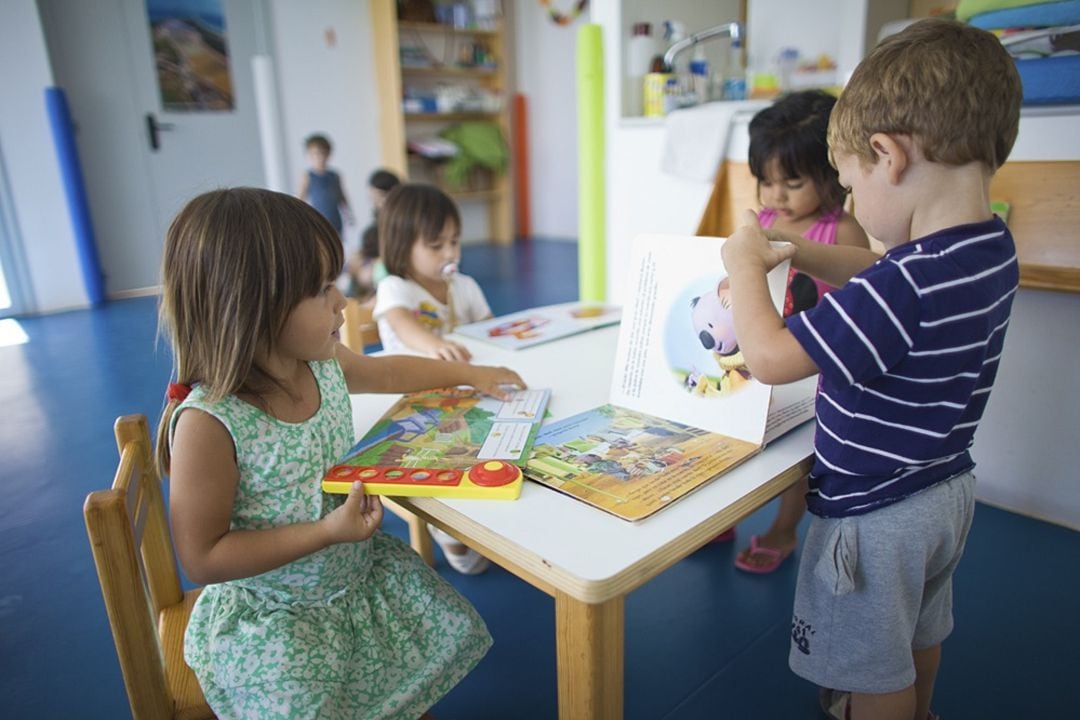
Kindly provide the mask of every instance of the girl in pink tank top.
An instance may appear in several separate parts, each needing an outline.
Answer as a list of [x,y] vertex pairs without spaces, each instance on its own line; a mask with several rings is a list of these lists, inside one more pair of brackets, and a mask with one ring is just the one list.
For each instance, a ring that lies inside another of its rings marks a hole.
[[[749,162],[751,171],[758,182],[758,199],[764,208],[758,213],[761,227],[785,230],[822,244],[846,244],[868,248],[867,236],[851,216],[842,209],[846,193],[829,161],[826,134],[834,97],[818,90],[790,94],[754,116],[749,126],[750,140]],[[797,526],[806,509],[805,495],[807,486],[804,479],[783,493],[777,515],[767,531],[751,538],[749,547],[742,550],[735,559],[736,568],[753,573],[768,573],[777,569],[797,546]],[[783,315],[788,316],[814,306],[832,287],[793,269],[789,275]]]
[[[824,213],[817,218],[810,227],[800,233],[805,238],[821,244],[836,245],[839,223],[845,217],[849,217],[840,206]],[[805,294],[801,302],[797,303],[791,286],[795,283],[797,295],[799,288],[798,272],[793,269],[789,272],[788,289],[785,297],[784,312],[785,317],[814,305],[828,292],[835,288],[815,278],[811,278],[817,293],[810,297],[808,286],[802,289]],[[772,228],[776,222],[778,215],[776,210],[766,207],[758,213],[759,222],[762,228]]]
[[[868,247],[866,235],[851,216],[844,212],[843,205],[846,193],[839,182],[837,172],[829,162],[826,136],[829,117],[836,98],[822,91],[805,91],[786,96],[770,107],[759,112],[750,122],[750,170],[758,182],[758,198],[764,208],[758,213],[761,226],[797,233],[808,239],[825,244],[847,244]],[[790,274],[784,309],[785,316],[813,307],[833,287],[793,270]]]

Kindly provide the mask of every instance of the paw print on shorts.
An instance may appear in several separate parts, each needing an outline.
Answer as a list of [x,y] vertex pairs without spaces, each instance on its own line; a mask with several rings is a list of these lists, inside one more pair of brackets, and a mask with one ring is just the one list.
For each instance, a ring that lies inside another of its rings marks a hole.
[[796,647],[804,654],[810,655],[810,637],[816,634],[812,625],[797,616],[793,615],[792,628],[791,632],[792,636],[792,640]]

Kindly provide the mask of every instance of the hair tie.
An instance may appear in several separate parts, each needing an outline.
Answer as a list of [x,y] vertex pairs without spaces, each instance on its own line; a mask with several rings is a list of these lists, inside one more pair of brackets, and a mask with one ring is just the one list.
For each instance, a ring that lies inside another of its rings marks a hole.
[[166,396],[169,401],[183,402],[191,391],[192,389],[191,385],[175,383],[170,383],[167,388]]

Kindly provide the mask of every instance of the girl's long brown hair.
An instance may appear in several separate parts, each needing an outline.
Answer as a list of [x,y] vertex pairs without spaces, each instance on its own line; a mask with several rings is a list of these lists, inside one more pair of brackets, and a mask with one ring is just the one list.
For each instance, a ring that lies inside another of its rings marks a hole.
[[[343,247],[337,232],[316,210],[290,195],[254,188],[233,188],[205,193],[191,200],[174,219],[166,235],[163,253],[159,332],[168,338],[173,352],[175,383],[201,385],[209,403],[240,392],[258,398],[278,382],[260,362],[274,349],[288,315],[302,299],[316,295],[330,279],[336,278],[343,265]],[[178,401],[167,401],[157,431],[157,464],[162,475],[168,474],[170,465],[169,426]]]

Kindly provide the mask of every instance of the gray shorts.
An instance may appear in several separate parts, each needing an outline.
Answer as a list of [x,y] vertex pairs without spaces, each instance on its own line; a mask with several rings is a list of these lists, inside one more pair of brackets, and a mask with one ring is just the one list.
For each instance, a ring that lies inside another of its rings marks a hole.
[[914,684],[915,674],[912,652],[940,644],[952,631],[952,575],[960,559],[973,516],[975,477],[968,471],[895,503],[864,515],[832,519],[812,517],[801,557],[794,607],[789,665],[796,674],[822,687],[861,693],[885,693],[898,691]]

